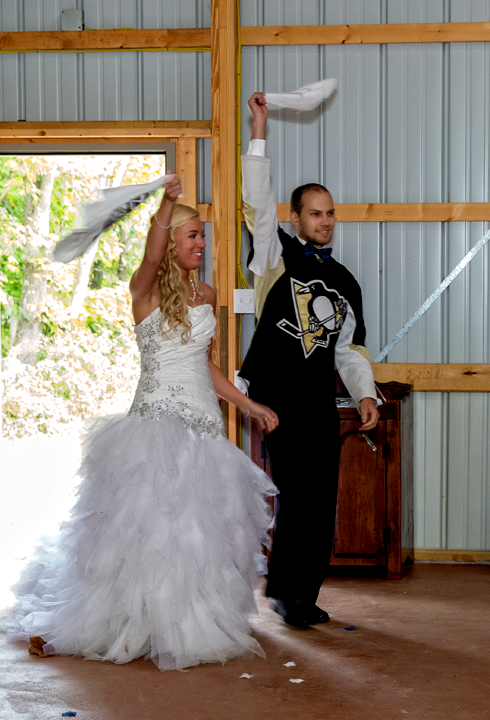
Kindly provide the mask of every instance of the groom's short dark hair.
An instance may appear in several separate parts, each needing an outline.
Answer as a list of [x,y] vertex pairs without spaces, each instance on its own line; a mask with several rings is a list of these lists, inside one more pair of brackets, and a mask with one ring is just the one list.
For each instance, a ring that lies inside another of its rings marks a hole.
[[310,191],[330,194],[329,189],[318,183],[308,183],[298,187],[293,190],[290,200],[290,211],[299,215],[300,215],[303,205],[303,194]]

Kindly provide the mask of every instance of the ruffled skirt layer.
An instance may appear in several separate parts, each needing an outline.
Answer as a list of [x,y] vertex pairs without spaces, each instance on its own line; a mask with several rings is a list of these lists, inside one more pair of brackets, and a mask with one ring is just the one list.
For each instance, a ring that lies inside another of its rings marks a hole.
[[16,589],[19,599],[6,630],[19,638],[38,634],[46,640],[45,652],[83,656],[87,658],[124,663],[139,657],[151,658],[160,669],[177,669],[208,662],[223,661],[252,652],[264,655],[258,643],[250,635],[249,614],[255,610],[253,591],[257,578],[257,560],[261,544],[267,542],[270,519],[264,496],[276,492],[267,477],[239,450],[226,439],[197,434],[175,417],[142,421],[136,415],[110,417],[98,422],[84,443],[84,456],[79,473],[82,480],[70,520],[61,526],[60,534],[51,545],[40,548],[26,569]]

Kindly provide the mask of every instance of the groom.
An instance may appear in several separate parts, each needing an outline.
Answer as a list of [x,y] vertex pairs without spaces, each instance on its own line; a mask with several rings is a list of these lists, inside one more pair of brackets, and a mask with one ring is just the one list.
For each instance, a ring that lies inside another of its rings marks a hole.
[[270,179],[270,159],[264,155],[268,110],[263,93],[255,93],[248,103],[253,117],[252,134],[248,154],[242,157],[244,214],[253,239],[253,256],[249,266],[255,274],[255,290],[258,325],[240,374],[249,384],[250,397],[273,408],[279,416],[279,428],[265,437],[274,481],[280,491],[266,591],[274,609],[290,626],[303,627],[329,621],[328,613],[317,606],[316,602],[328,565],[335,523],[340,445],[339,418],[336,406],[335,366],[357,405],[361,418],[361,432],[373,429],[377,422],[376,393],[365,338],[361,293],[358,283],[346,268],[331,257],[330,243],[335,225],[335,211],[330,191],[315,182],[295,188],[291,196],[290,221],[296,228],[296,237],[291,237],[279,227]]

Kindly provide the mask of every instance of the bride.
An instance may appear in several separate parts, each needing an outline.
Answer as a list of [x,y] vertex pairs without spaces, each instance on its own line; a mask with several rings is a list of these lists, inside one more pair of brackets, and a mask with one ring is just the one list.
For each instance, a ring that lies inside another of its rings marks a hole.
[[205,244],[202,224],[196,209],[174,202],[181,192],[180,180],[174,176],[167,185],[160,207],[152,219],[143,260],[130,281],[137,340],[141,355],[141,375],[130,412],[99,420],[85,441],[77,503],[51,547],[44,546],[28,565],[17,588],[18,601],[6,631],[18,637],[31,638],[31,654],[66,654],[124,663],[139,657],[151,658],[161,670],[184,668],[206,662],[221,662],[251,652],[264,655],[260,645],[250,635],[248,614],[255,609],[253,593],[256,577],[256,555],[267,538],[269,519],[264,495],[276,492],[268,477],[226,438],[216,394],[245,411],[268,433],[276,429],[278,417],[270,408],[254,402],[234,387],[211,361],[210,342],[215,330],[215,291],[196,277]]

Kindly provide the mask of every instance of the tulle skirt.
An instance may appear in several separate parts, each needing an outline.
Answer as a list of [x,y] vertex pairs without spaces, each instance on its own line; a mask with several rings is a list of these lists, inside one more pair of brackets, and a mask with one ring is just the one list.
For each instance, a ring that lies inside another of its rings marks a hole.
[[37,550],[16,588],[18,602],[4,630],[18,637],[43,636],[45,653],[80,655],[87,658],[124,663],[139,657],[151,658],[160,669],[178,669],[207,662],[220,662],[249,653],[264,654],[258,642],[250,636],[249,614],[255,610],[253,595],[262,543],[267,543],[270,519],[265,496],[276,492],[268,477],[228,440],[195,433],[175,417],[141,421],[138,415],[118,416],[100,420],[85,441],[78,498],[69,520],[61,525],[59,536]]

